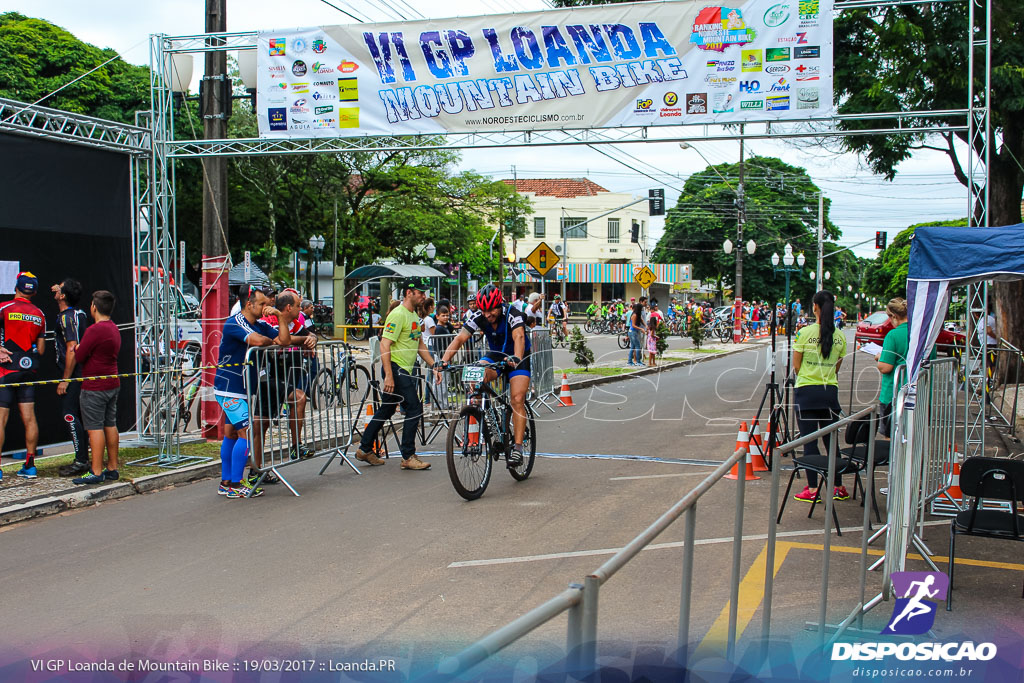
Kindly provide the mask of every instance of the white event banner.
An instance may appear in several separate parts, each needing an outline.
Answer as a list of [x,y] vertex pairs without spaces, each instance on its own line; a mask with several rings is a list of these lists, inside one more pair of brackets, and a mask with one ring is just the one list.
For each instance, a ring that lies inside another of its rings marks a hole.
[[258,36],[258,102],[260,135],[267,137],[333,137],[597,128],[829,118],[833,112],[833,0],[752,0],[737,6],[713,5],[705,1],[679,0],[409,22],[334,26],[261,32]]

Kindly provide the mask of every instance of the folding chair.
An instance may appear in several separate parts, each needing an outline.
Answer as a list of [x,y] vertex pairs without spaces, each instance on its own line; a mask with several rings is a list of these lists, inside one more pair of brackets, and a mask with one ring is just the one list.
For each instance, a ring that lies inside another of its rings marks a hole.
[[[845,431],[844,440],[849,447],[840,449],[838,454],[848,459],[856,470],[853,496],[855,500],[858,487],[862,494],[861,506],[865,505],[866,491],[858,473],[867,470],[867,454],[871,431],[877,428],[877,417],[872,415],[851,422]],[[890,441],[876,438],[874,445],[874,468],[889,466]],[[878,523],[882,522],[877,504],[876,482],[872,479],[872,493],[871,502]]]
[[[955,539],[958,534],[1024,542],[1024,516],[1017,514],[1017,502],[1024,502],[1024,461],[1003,458],[981,457],[972,457],[965,460],[960,470],[959,485],[964,495],[974,497],[970,509],[958,513],[951,522],[948,572],[949,580],[946,605],[947,611],[951,611],[955,558]],[[978,509],[983,500],[1001,500],[1010,502],[1010,511]]]
[[[826,482],[828,471],[828,457],[824,455],[799,456],[793,459],[794,466],[783,499],[776,522],[780,523],[786,505],[788,501],[794,479],[798,471],[803,470],[817,473],[819,477],[819,484],[815,492],[815,497],[807,516],[811,517],[815,507],[821,499],[820,494],[823,486],[827,489],[833,487],[833,482]],[[853,474],[855,477],[854,492],[855,499],[857,487],[863,488],[860,482],[859,475],[860,470],[848,457],[842,457],[837,451],[836,464],[836,475]],[[835,504],[832,508],[833,521],[838,535],[842,535]],[[836,438],[835,433],[832,438]]]

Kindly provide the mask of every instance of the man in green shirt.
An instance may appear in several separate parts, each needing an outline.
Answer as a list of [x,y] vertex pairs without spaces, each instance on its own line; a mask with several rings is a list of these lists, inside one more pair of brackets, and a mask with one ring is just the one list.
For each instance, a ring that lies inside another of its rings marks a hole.
[[596,303],[592,302],[587,308],[585,312],[588,320],[592,320],[597,313],[598,307]]
[[384,393],[381,409],[375,413],[364,432],[355,455],[357,459],[372,465],[381,465],[385,462],[373,453],[373,445],[382,427],[392,416],[400,404],[404,407],[405,417],[400,448],[402,456],[402,469],[417,470],[426,470],[431,466],[417,457],[415,451],[416,430],[423,411],[412,369],[418,355],[429,368],[433,368],[433,360],[421,338],[420,318],[415,311],[422,302],[430,285],[420,278],[410,278],[402,284],[403,301],[390,312],[385,320],[380,349],[383,380],[381,388]]

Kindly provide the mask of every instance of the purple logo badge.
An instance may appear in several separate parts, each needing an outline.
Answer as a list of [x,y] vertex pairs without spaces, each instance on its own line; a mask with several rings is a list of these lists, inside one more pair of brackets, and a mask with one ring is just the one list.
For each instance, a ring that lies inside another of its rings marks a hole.
[[946,598],[949,582],[948,576],[943,572],[894,572],[891,577],[896,597],[892,616],[887,626],[882,630],[882,634],[917,635],[926,633],[933,627],[938,601]]

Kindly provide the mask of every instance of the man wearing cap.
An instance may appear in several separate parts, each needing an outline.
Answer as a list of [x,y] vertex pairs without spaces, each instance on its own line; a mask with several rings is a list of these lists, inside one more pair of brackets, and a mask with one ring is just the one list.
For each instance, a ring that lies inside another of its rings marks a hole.
[[429,284],[421,278],[410,278],[402,283],[403,301],[390,312],[385,321],[380,347],[383,378],[382,389],[384,393],[380,410],[376,412],[363,434],[355,455],[357,459],[372,465],[381,465],[385,462],[373,453],[373,445],[382,427],[394,414],[400,403],[404,408],[405,418],[401,441],[402,469],[413,470],[426,470],[431,465],[419,459],[415,452],[416,430],[423,411],[416,380],[411,373],[418,355],[430,369],[435,364],[421,337],[420,319],[416,311],[424,299]]
[[34,380],[45,345],[43,336],[45,332],[45,320],[41,311],[30,302],[38,287],[38,280],[31,272],[22,272],[17,275],[14,299],[0,304],[0,452],[2,448],[11,406],[16,402],[24,425],[26,452],[25,465],[16,473],[20,478],[33,479],[37,476],[34,460],[38,443],[38,426],[34,412],[34,386],[7,386]]

